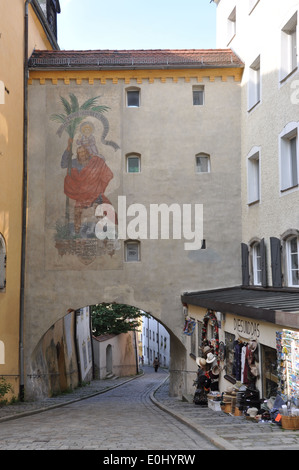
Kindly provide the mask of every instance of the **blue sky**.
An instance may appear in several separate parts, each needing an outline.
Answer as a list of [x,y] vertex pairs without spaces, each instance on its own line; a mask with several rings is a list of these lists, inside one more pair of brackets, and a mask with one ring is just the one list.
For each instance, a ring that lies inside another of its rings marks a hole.
[[208,0],[86,0],[60,0],[61,12],[58,16],[58,42],[61,49],[71,50],[108,49],[200,49],[216,48],[216,6]]

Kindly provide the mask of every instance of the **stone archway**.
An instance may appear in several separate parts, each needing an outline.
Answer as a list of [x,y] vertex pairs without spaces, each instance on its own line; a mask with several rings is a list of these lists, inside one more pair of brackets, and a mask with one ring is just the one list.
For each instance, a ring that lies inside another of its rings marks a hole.
[[[231,198],[228,206],[226,197],[239,190],[238,165],[232,165],[234,172],[227,173],[223,158],[229,153],[231,162],[238,162],[240,152],[237,147],[231,152],[229,139],[225,136],[225,145],[219,148],[219,140],[210,138],[210,154],[215,156],[220,172],[211,176],[221,182],[215,195],[215,184],[199,185],[192,158],[182,172],[182,155],[198,153],[203,144],[194,119],[186,114],[186,107],[177,106],[173,98],[176,82],[146,79],[142,80],[142,95],[147,98],[147,105],[131,110],[124,108],[124,77],[111,80],[86,80],[86,70],[79,70],[71,78],[68,71],[65,78],[55,69],[45,78],[44,72],[35,67],[31,74],[28,92],[29,106],[28,151],[28,202],[26,264],[26,291],[24,313],[24,351],[25,389],[29,387],[27,378],[33,369],[32,356],[38,342],[48,329],[66,313],[71,306],[75,310],[100,301],[130,304],[149,312],[172,332],[171,367],[173,394],[180,394],[189,369],[186,342],[183,333],[184,319],[181,296],[184,292],[217,288],[226,279],[230,286],[239,283],[239,259],[234,254],[240,242],[240,206],[238,198]],[[95,229],[103,215],[98,213],[99,206],[109,200],[117,215],[119,239],[105,238],[105,227],[109,228],[108,219],[99,234]],[[227,93],[227,86],[234,95],[234,100],[239,100],[239,88],[228,81],[215,83],[215,92],[220,93],[225,105],[231,112],[226,119],[235,119],[235,108],[231,106],[231,93]],[[142,156],[142,171],[138,174],[125,172],[124,155],[138,151]],[[92,149],[80,178],[77,169],[79,146],[84,143]],[[197,207],[207,204],[204,214],[206,249],[201,250],[202,232],[197,224]],[[126,256],[126,241],[140,239],[139,258],[130,260]],[[230,220],[231,224],[226,224],[225,241],[219,240],[219,227],[222,220]],[[87,142],[81,126],[87,121],[93,125]],[[177,90],[183,100],[191,85],[188,81]],[[186,234],[181,226],[185,215],[188,221]],[[220,114],[217,118],[218,128],[224,121]],[[151,119],[159,108],[159,120]],[[81,214],[79,232],[76,215]],[[191,147],[186,150],[186,134]],[[175,118],[168,120],[170,109]],[[149,135],[157,135],[156,139],[149,139]],[[210,127],[208,115],[206,125]]]

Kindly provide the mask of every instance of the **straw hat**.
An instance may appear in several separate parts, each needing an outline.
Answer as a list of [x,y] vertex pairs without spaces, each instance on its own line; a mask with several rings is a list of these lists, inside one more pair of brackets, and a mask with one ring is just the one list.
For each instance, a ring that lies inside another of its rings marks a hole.
[[200,367],[204,367],[206,365],[206,361],[205,359],[201,357],[197,357],[196,360],[197,365]]

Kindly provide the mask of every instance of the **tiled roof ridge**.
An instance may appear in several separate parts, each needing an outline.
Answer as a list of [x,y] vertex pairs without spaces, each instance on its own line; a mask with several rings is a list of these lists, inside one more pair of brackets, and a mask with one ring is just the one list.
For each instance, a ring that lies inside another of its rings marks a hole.
[[90,66],[101,67],[114,66],[128,67],[157,66],[179,67],[190,66],[209,67],[213,66],[220,67],[243,67],[244,65],[238,56],[230,49],[135,49],[121,50],[106,49],[102,50],[67,50],[51,51],[35,50],[29,60],[29,65],[33,67],[42,66],[48,67],[57,65],[58,66],[79,67]]
[[222,48],[217,48],[213,49],[111,49],[77,50],[40,50],[38,49],[34,50],[33,55],[37,54],[46,53],[47,55],[56,54],[60,55],[75,54],[94,54],[117,53],[121,54],[123,53],[127,54],[162,53],[207,53],[212,54],[223,53],[227,53],[236,56],[235,52],[228,48],[220,49]]

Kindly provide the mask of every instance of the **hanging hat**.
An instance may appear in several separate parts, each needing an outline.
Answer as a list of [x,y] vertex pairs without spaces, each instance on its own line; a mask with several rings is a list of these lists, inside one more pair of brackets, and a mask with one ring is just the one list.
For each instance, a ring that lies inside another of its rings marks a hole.
[[249,349],[253,352],[256,350],[257,346],[257,341],[255,340],[251,340],[248,345]]
[[207,355],[206,362],[208,363],[212,363],[215,359],[214,353],[213,355],[210,351]]
[[205,356],[210,352],[213,350],[208,346],[206,346],[203,348],[203,352]]
[[219,366],[218,365],[214,365],[211,370],[210,373],[210,377],[214,379],[218,378],[218,376],[220,372]]
[[205,359],[201,357],[197,357],[196,360],[197,365],[200,367],[204,367],[206,365],[206,361]]

